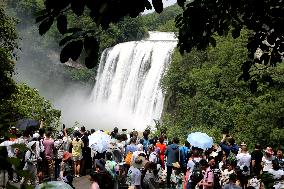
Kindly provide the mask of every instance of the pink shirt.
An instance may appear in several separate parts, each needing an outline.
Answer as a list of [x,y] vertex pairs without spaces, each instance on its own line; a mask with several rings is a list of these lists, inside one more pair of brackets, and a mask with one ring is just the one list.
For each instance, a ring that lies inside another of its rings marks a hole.
[[[209,166],[206,170],[204,177],[204,182],[209,183],[213,183],[214,181],[214,173],[213,172],[210,168]],[[211,186],[203,186],[203,189],[212,189],[213,187],[214,186],[209,187]]]
[[46,159],[51,160],[49,159],[53,159],[54,155],[53,148],[54,150],[54,140],[52,139],[44,139],[43,143],[45,151],[45,155]]

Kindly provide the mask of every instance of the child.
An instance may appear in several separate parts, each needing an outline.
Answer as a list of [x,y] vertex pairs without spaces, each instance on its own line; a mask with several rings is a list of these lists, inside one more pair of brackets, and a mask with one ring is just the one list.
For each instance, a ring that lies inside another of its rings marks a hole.
[[72,156],[69,152],[65,151],[63,154],[62,163],[61,161],[60,170],[60,178],[65,182],[71,186],[73,188],[74,188],[72,184],[73,180],[73,176],[72,172],[73,174],[72,167],[72,162],[71,158]]

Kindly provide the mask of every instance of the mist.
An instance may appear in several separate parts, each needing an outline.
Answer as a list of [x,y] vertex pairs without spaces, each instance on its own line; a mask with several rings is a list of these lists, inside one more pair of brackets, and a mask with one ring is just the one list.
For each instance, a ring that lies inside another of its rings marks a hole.
[[[34,88],[38,89],[39,93],[52,103],[54,108],[61,110],[61,123],[66,125],[67,127],[71,127],[75,125],[75,122],[79,122],[79,126],[85,126],[89,129],[93,128],[100,129],[112,129],[111,127],[107,128],[98,123],[98,120],[94,119],[94,107],[91,102],[91,94],[95,80],[85,83],[77,81],[73,81],[65,76],[63,73],[65,69],[70,69],[68,66],[59,62],[59,56],[60,50],[56,41],[52,41],[49,36],[39,36],[36,24],[26,24],[24,25],[19,25],[17,29],[20,39],[19,44],[20,50],[17,54],[18,58],[16,66],[14,78],[19,83],[25,83]],[[74,70],[79,68],[70,68]],[[31,21],[33,19],[25,19]],[[94,69],[94,76],[96,73]],[[46,45],[48,41],[48,46]]]

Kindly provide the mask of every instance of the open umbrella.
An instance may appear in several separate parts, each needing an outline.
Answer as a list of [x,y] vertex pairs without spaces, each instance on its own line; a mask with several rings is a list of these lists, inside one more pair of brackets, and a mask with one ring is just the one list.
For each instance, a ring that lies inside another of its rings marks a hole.
[[93,150],[98,152],[101,153],[105,152],[108,148],[109,144],[111,141],[111,137],[107,134],[106,133],[101,131],[98,131],[89,136],[89,147],[93,149]]
[[14,126],[20,130],[25,130],[30,129],[37,130],[39,127],[40,126],[40,122],[36,120],[32,119],[22,119],[18,121],[17,120],[16,126]]
[[43,183],[39,185],[36,186],[35,189],[74,189],[71,186],[66,183],[62,181],[51,181],[49,182]]
[[198,132],[194,132],[194,133],[189,134],[187,138],[187,141],[194,147],[200,148],[205,150],[206,149],[211,148],[213,144],[213,139],[210,137],[205,133]]

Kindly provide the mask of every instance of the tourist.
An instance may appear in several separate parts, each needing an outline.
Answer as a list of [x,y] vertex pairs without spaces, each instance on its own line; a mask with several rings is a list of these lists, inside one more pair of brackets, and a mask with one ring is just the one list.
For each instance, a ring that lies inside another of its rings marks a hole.
[[276,158],[272,155],[274,155],[273,149],[271,147],[267,147],[265,151],[265,153],[262,159],[263,172],[267,172],[270,169],[272,169],[272,160],[273,160]]
[[236,156],[237,160],[237,166],[239,166],[243,173],[245,175],[249,176],[250,174],[250,169],[251,159],[251,155],[250,155],[246,146],[243,146],[240,153]]
[[72,157],[71,153],[70,153],[66,151],[64,151],[61,164],[60,167],[60,176],[61,180],[68,184],[73,188],[74,188],[73,185],[73,177],[72,162],[71,157]]
[[164,164],[165,160],[165,154],[166,148],[167,148],[165,143],[164,142],[164,138],[165,137],[161,136],[158,141],[156,145],[156,147],[160,149],[159,157],[160,159],[162,168],[165,169],[165,162]]
[[143,157],[139,156],[134,160],[134,162],[130,167],[128,171],[127,178],[128,176],[129,189],[141,189],[141,174],[142,176],[140,169],[144,166],[143,163]]
[[191,177],[194,169],[199,163],[202,158],[201,159],[199,151],[198,149],[193,147],[192,150],[192,155],[189,159],[187,164],[186,183],[187,186],[185,187],[188,189],[194,189],[198,183],[202,178],[198,178],[196,182],[195,179]]
[[277,151],[276,158],[276,160],[278,160],[280,168],[283,170],[284,170],[284,159],[283,152],[283,148],[284,147],[280,146]]
[[220,144],[221,149],[224,151],[228,159],[230,153],[232,153],[236,155],[238,154],[238,151],[239,149],[237,144],[235,144],[235,140],[231,136],[227,137],[229,136],[225,134],[223,134],[223,137]]
[[86,170],[88,166],[89,168],[92,164],[91,155],[91,149],[89,147],[89,142],[88,135],[84,126],[83,127],[82,126],[80,131],[81,137],[81,139],[84,145],[83,144],[82,152],[82,156],[81,165],[80,174],[83,176],[87,175],[86,174]]
[[73,161],[74,175],[76,177],[81,177],[79,176],[80,172],[80,165],[82,157],[82,149],[84,146],[84,144],[80,138],[80,132],[76,131],[78,132],[74,132],[74,139],[72,141],[72,157]]
[[111,137],[115,139],[117,139],[118,133],[118,129],[116,126],[111,133]]
[[205,159],[201,159],[199,163],[200,163],[202,170],[205,171],[204,178],[196,185],[201,186],[204,188],[202,189],[213,189],[214,181],[214,176],[213,172],[210,168],[209,164],[208,163]]
[[222,170],[221,180],[220,180],[223,187],[224,185],[229,183],[229,175],[237,173],[235,171],[235,162],[229,162],[229,164],[227,168],[227,170],[226,168],[223,172]]
[[255,144],[255,148],[253,152],[251,154],[251,160],[252,160],[251,162],[253,175],[257,175],[256,176],[260,175],[260,174],[262,170],[262,162],[263,154],[261,150],[261,145],[259,144]]
[[[143,137],[140,141],[140,142],[143,146],[143,149],[146,154],[148,151],[148,146],[150,145],[149,136],[149,132],[145,131],[143,133]],[[147,155],[149,155],[148,153]]]
[[[37,161],[41,158],[37,156],[38,153],[36,151],[36,141],[32,141],[28,143],[28,148],[30,149],[26,152],[25,157],[25,165],[23,169],[23,170],[28,171],[29,175],[30,174],[29,178],[31,179],[31,184],[35,185],[37,180]],[[24,187],[26,185],[28,178],[24,177],[23,177],[21,181],[21,187]]]
[[60,165],[62,161],[64,150],[64,144],[63,137],[62,135],[58,135],[57,138],[54,143],[54,157],[55,163],[54,161],[55,167],[55,180],[59,179],[60,173]]
[[96,159],[95,162],[95,173],[91,173],[93,174],[97,174],[97,182],[100,188],[101,189],[110,189],[114,188],[114,181],[111,175],[106,169],[105,165],[106,163],[104,159]]
[[172,172],[173,167],[173,163],[179,162],[179,145],[178,147],[179,139],[176,137],[174,137],[173,140],[173,144],[169,145],[166,150],[165,153],[166,158],[167,156],[167,185],[170,186],[170,180]]
[[46,175],[48,178],[50,180],[54,178],[54,160],[53,162],[54,154],[54,141],[51,137],[52,133],[50,131],[46,133],[46,138],[44,139],[43,144],[45,151],[45,157],[44,162],[45,160]]
[[184,175],[186,174],[187,169],[187,165],[189,157],[189,152],[190,144],[186,141],[184,145],[179,147],[180,159],[179,157],[181,169]]
[[225,184],[223,188],[224,189],[241,189],[243,188],[237,185],[236,184],[237,179],[237,175],[233,173],[234,174],[230,174],[229,177],[229,183]]

